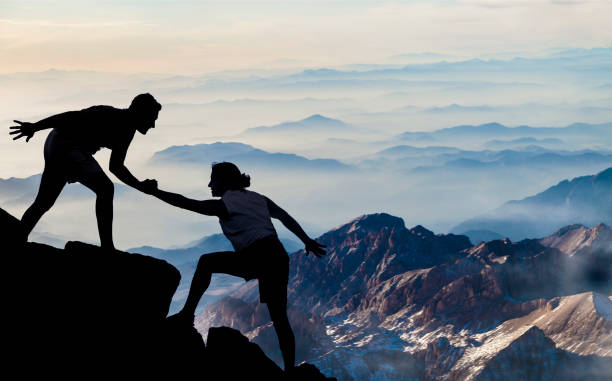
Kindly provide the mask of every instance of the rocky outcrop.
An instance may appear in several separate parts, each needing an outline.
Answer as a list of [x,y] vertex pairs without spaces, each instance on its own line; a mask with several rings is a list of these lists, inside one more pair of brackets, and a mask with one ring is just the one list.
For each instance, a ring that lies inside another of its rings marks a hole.
[[420,226],[406,230],[402,219],[382,213],[372,215],[362,216],[321,236],[318,240],[328,246],[328,254],[320,260],[311,256],[305,256],[303,251],[294,253],[291,258],[289,298],[297,303],[304,311],[331,316],[352,312],[358,309],[366,293],[371,289],[398,274],[413,270],[427,268],[461,258],[463,250],[471,246],[466,236],[444,235],[437,236],[432,232]]
[[19,221],[0,209],[0,222],[3,262],[2,270],[5,331],[2,342],[6,374],[16,374],[22,379],[37,378],[87,379],[97,377],[141,379],[167,377],[174,379],[197,377],[208,379],[223,379],[311,380],[326,379],[313,366],[305,364],[289,375],[285,375],[264,353],[260,348],[238,332],[229,328],[211,328],[206,346],[202,337],[193,327],[183,326],[166,318],[172,297],[180,280],[179,271],[165,261],[142,255],[106,251],[98,247],[78,242],[69,242],[63,250],[36,243],[20,243]]
[[555,343],[544,334],[539,328],[531,326],[518,337],[504,347],[493,351],[487,361],[480,361],[476,359],[471,359],[472,363],[467,373],[453,371],[448,375],[447,380],[468,381],[473,380],[482,381],[505,380],[564,381],[583,379],[604,381],[609,379],[609,374],[605,363],[595,357],[588,356],[584,357],[571,354],[555,347]]

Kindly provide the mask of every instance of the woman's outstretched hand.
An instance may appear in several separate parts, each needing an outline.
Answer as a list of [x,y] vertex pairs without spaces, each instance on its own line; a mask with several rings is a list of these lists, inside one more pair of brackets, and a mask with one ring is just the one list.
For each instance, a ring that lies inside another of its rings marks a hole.
[[20,124],[17,126],[11,126],[10,129],[14,131],[9,132],[10,135],[18,135],[13,137],[13,141],[19,139],[26,136],[26,142],[28,142],[33,136],[36,131],[33,123],[27,122],[23,122],[16,120],[13,122]]
[[321,244],[314,240],[309,238],[309,239],[305,244],[306,248],[305,246],[306,256],[307,256],[312,252],[317,258],[321,258],[322,256],[326,254],[325,245]]

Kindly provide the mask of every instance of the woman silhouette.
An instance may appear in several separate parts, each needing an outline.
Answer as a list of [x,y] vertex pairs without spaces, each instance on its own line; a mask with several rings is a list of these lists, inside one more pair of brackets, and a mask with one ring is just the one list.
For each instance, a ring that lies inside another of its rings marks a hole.
[[250,177],[242,173],[233,163],[224,162],[213,165],[209,186],[213,196],[222,198],[199,201],[187,198],[181,195],[159,190],[153,191],[153,195],[172,205],[206,215],[217,216],[223,232],[233,245],[235,252],[219,252],[201,255],[191,285],[187,300],[182,310],[171,318],[193,324],[195,310],[201,297],[208,287],[213,273],[223,273],[244,278],[246,280],[259,279],[260,302],[266,303],[278,338],[286,373],[295,367],[295,339],[287,315],[287,288],[289,265],[289,258],[277,236],[271,218],[278,219],[305,244],[306,256],[312,251],[318,258],[325,254],[324,246],[309,237],[291,216],[267,197],[245,189],[250,186]]

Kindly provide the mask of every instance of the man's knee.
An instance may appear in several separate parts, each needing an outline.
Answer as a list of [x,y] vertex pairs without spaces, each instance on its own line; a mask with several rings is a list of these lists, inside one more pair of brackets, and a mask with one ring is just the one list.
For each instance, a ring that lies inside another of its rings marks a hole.
[[33,207],[40,210],[44,213],[51,209],[51,208],[54,204],[56,200],[56,198],[50,197],[47,195],[43,195],[39,194],[36,198],[33,205],[31,206]]

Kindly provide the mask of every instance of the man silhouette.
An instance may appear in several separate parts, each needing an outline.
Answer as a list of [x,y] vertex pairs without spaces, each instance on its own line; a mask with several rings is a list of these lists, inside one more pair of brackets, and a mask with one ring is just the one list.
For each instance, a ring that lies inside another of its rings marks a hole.
[[114,185],[92,155],[103,147],[111,149],[109,168],[112,173],[124,183],[145,193],[149,193],[156,188],[156,181],[148,179],[140,182],[124,165],[127,151],[136,131],[145,135],[150,128],[154,128],[161,106],[151,94],[138,94],[127,109],[120,109],[109,106],[94,106],[78,111],[70,111],[52,116],[34,123],[14,121],[20,125],[10,127],[13,140],[25,137],[27,143],[37,131],[51,128],[44,147],[45,165],[36,199],[23,215],[22,224],[26,240],[39,220],[53,205],[66,183],[79,182],[96,193],[96,215],[101,247],[114,250],[112,230]]

